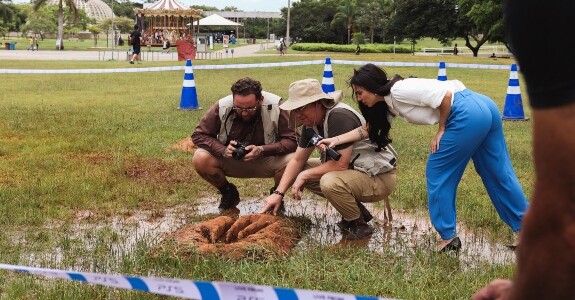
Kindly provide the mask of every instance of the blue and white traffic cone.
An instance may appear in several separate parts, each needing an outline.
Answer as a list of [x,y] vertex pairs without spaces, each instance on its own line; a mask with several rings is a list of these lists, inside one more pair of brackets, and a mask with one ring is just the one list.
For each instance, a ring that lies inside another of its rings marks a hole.
[[335,88],[333,76],[331,61],[329,57],[327,57],[325,63],[322,82],[322,90],[326,93],[330,93],[335,91]]
[[512,64],[511,66],[507,92],[504,107],[502,119],[505,120],[529,120],[525,117],[524,113],[520,88],[519,84],[517,64]]
[[199,107],[198,100],[195,83],[191,59],[188,59],[186,62],[184,79],[183,84],[181,97],[180,104],[180,109],[187,110],[198,110],[202,108]]
[[447,81],[446,69],[445,62],[443,62],[443,61],[439,63],[439,67],[437,80],[442,81]]

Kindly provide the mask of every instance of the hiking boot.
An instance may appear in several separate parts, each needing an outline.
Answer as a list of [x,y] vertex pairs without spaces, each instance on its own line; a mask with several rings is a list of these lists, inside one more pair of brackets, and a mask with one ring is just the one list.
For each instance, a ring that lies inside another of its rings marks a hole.
[[[283,198],[279,208],[278,209],[278,214],[285,215],[286,210],[285,207]],[[270,189],[269,194],[272,195],[276,189],[276,187],[275,186]]]
[[369,211],[361,202],[357,202],[357,204],[360,210],[361,216],[366,223],[367,223],[373,219],[373,217],[371,213]]
[[348,227],[345,231],[347,232],[344,235],[345,239],[350,240],[357,240],[366,238],[372,235],[374,230],[371,226],[369,226],[361,217],[357,219],[352,221],[344,221],[348,223]]
[[226,192],[221,192],[222,196],[220,203],[218,207],[219,209],[223,210],[230,209],[236,207],[239,202],[240,202],[239,193],[235,185],[229,182],[229,186]]

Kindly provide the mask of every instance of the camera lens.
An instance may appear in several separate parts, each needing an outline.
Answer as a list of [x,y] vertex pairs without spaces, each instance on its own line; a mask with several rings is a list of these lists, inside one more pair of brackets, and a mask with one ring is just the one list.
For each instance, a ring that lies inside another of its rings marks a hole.
[[236,148],[236,150],[232,153],[232,157],[237,160],[241,160],[246,154],[246,152],[244,148],[242,147],[238,147],[240,148]]

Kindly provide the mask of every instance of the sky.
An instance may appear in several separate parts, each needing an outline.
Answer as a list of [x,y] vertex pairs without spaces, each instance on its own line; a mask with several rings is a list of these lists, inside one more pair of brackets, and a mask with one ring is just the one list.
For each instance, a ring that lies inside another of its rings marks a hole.
[[222,9],[227,6],[234,6],[243,11],[251,12],[255,11],[270,12],[280,12],[280,9],[288,6],[288,0],[177,0],[186,6],[195,5],[204,5],[216,7],[219,9]]
[[[280,12],[280,9],[288,6],[288,0],[177,0],[186,6],[195,5],[205,5],[215,7],[219,9],[222,9],[227,6],[234,6],[243,11],[250,12],[256,11],[269,12]],[[25,3],[31,0],[12,0],[12,2],[19,3]],[[143,2],[138,0],[130,0],[133,2]],[[292,3],[297,0],[290,0]]]

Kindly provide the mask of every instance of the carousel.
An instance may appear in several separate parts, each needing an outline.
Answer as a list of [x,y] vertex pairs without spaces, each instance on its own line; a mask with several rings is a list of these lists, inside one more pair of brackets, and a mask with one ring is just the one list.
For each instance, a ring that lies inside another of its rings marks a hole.
[[146,7],[134,9],[136,21],[136,24],[139,24],[142,31],[143,41],[143,46],[161,47],[167,42],[178,49],[178,56],[184,55],[183,59],[191,59],[195,58],[194,36],[194,21],[199,20],[201,16],[202,10],[196,9],[191,9],[179,3],[175,0],[160,0]]

